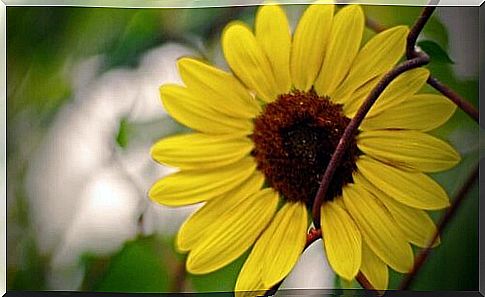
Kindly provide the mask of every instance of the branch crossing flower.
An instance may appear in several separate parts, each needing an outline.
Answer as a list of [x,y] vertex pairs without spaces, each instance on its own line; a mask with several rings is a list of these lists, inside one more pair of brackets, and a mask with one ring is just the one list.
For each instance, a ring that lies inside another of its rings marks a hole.
[[[191,216],[179,230],[176,243],[179,251],[188,252],[187,270],[195,274],[210,273],[232,262],[251,248],[250,253],[239,275],[235,288],[241,295],[253,293],[243,291],[265,290],[280,282],[292,269],[304,248],[310,220],[310,210],[322,176],[345,128],[369,93],[378,82],[404,55],[408,27],[398,26],[377,34],[361,47],[365,20],[361,6],[351,5],[339,9],[333,4],[313,4],[306,9],[292,35],[284,10],[278,5],[262,5],[257,13],[253,32],[246,24],[236,21],[227,25],[222,34],[222,49],[232,72],[228,73],[195,58],[183,57],[177,63],[184,85],[163,85],[160,90],[163,103],[169,114],[180,123],[194,129],[192,133],[162,139],[153,146],[151,153],[155,161],[177,167],[181,170],[156,182],[149,192],[150,199],[165,205],[176,206],[205,202],[204,206]],[[413,264],[412,245],[425,248],[437,229],[426,211],[449,207],[448,194],[427,173],[447,170],[459,162],[460,156],[449,144],[426,133],[445,123],[455,111],[455,106],[441,95],[419,93],[430,74],[426,68],[418,68],[401,74],[383,92],[364,120],[337,170],[321,209],[321,224],[324,246],[330,265],[340,277],[351,281],[360,271],[376,289],[386,289],[388,285],[388,267],[402,273],[409,272]]]

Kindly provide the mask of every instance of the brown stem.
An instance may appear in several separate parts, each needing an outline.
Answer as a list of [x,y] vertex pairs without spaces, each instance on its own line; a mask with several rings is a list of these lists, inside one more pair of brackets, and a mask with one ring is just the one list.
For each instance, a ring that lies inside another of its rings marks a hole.
[[365,22],[366,26],[372,30],[377,33],[384,31],[387,29],[386,26],[371,18],[369,18],[367,17]]
[[479,166],[477,165],[457,194],[451,206],[440,220],[437,227],[437,231],[428,246],[419,253],[415,260],[414,266],[409,274],[405,277],[401,283],[400,288],[401,290],[405,290],[409,288],[425,262],[427,259],[434,244],[437,240],[439,236],[443,231],[455,215],[458,209],[459,209],[468,193],[476,181],[478,177],[479,170]]
[[406,55],[408,59],[412,59],[417,57],[418,53],[415,48],[417,39],[419,35],[422,31],[425,25],[433,13],[436,7],[434,6],[426,6],[422,11],[422,12],[410,30],[407,38],[406,51]]
[[442,83],[434,77],[430,76],[427,81],[428,84],[437,90],[442,94],[448,98],[478,123],[479,123],[479,111],[469,102],[460,97],[457,93]]
[[335,172],[340,163],[342,158],[352,139],[356,133],[361,123],[370,109],[385,89],[396,77],[405,72],[424,65],[429,62],[429,58],[426,54],[420,53],[417,57],[406,61],[400,64],[386,74],[384,76],[371,92],[359,109],[346,128],[324,173],[314,202],[312,211],[313,215],[314,225],[318,227],[320,226],[320,208],[325,199],[326,193]]
[[375,291],[375,289],[370,282],[364,275],[360,270],[356,277],[357,282],[365,289],[368,290]]
[[182,292],[186,289],[185,288],[186,268],[185,261],[180,261],[180,262],[176,264],[176,267],[174,275],[173,280],[171,291],[171,292],[175,292],[177,293]]
[[322,234],[322,233],[321,229],[316,229],[312,228],[307,235],[307,238],[304,250],[306,250],[312,243],[321,238]]

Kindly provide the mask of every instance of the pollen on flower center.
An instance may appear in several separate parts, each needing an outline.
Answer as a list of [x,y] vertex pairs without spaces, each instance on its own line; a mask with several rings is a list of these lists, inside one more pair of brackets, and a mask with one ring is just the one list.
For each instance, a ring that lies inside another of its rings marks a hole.
[[[294,91],[288,94],[280,95],[276,101],[267,104],[262,114],[255,119],[254,132],[252,136],[255,147],[252,153],[257,162],[259,170],[263,172],[269,185],[281,193],[286,200],[305,202],[308,206],[312,204],[324,172],[339,141],[350,119],[344,116],[340,105],[335,104],[325,97],[320,97],[312,90],[308,92]],[[354,139],[335,174],[325,199],[332,200],[335,196],[340,195],[344,185],[352,181],[352,172],[356,169],[355,160],[359,153],[356,143]]]

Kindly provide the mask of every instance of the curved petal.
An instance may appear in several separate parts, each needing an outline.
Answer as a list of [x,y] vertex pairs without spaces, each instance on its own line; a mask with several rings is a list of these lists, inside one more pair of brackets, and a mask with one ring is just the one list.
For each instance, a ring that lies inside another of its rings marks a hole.
[[187,269],[190,273],[197,274],[204,274],[212,272],[228,264],[236,259],[241,255],[252,245],[263,229],[268,223],[275,212],[279,198],[277,193],[270,188],[267,188],[239,202],[236,208],[224,219],[218,218],[218,224],[212,224],[210,229],[206,231],[204,236],[189,254],[187,261]]
[[244,83],[248,88],[255,91],[259,97],[267,102],[270,102],[276,99],[278,95],[278,88],[272,70],[271,65],[250,29],[242,22],[235,21],[226,26],[222,35],[222,46],[225,58],[231,68],[234,72]]
[[[307,219],[307,210],[304,203],[286,203],[278,212],[268,228],[264,232],[258,242],[261,242],[261,245],[266,247],[265,254],[271,257],[266,256],[262,263],[261,274],[262,280],[264,285],[270,287],[282,280],[291,270],[296,263],[303,250],[306,240],[306,234],[308,222]],[[255,249],[261,247],[255,246]]]
[[161,163],[180,168],[183,170],[202,169],[209,169],[228,165],[236,162],[249,155],[254,145],[252,141],[248,138],[229,135],[209,135],[201,133],[190,133],[168,137],[158,141],[151,149],[151,156],[157,161]]
[[404,26],[397,26],[382,32],[373,37],[358,53],[352,65],[348,75],[344,81],[330,97],[334,99],[337,103],[345,103],[350,95],[358,88],[374,78],[385,73],[393,67],[403,55],[405,51],[406,39],[409,29]]
[[209,134],[229,134],[246,135],[252,133],[253,125],[251,120],[231,117],[217,111],[211,107],[209,103],[203,100],[202,98],[191,92],[187,88],[176,85],[165,85],[160,88],[161,98],[165,108],[170,115],[176,120],[187,127]]
[[432,130],[442,125],[452,116],[456,109],[456,105],[452,103],[449,99],[441,95],[429,94],[416,94],[406,99],[398,104],[385,109],[380,113],[373,116],[367,116],[359,127],[364,130],[387,129],[399,129],[420,130],[427,131]]
[[285,13],[281,7],[277,5],[263,5],[257,12],[255,23],[255,34],[258,42],[265,53],[271,65],[276,82],[279,94],[284,94],[289,92],[291,87],[290,68],[290,57],[291,37],[289,24]]
[[337,13],[334,19],[331,33],[322,68],[315,82],[315,89],[320,96],[327,95],[333,93],[348,72],[352,63],[358,52],[360,45],[364,28],[365,18],[361,7],[357,5],[351,5],[343,8]]
[[352,93],[351,92],[351,96],[344,101],[341,101],[340,104],[345,103],[342,107],[344,114],[349,118],[353,118],[363,102],[367,99],[371,92],[378,83],[382,79],[383,75],[379,75],[369,81],[365,83]]
[[155,183],[151,188],[148,194],[151,199],[158,203],[170,206],[176,206],[192,204],[209,200],[225,193],[233,189],[245,181],[256,169],[256,165],[252,157],[247,157],[236,163],[225,167],[205,170],[181,171],[165,177]]
[[293,81],[294,87],[299,90],[305,91],[309,90],[314,83],[322,64],[331,30],[334,11],[334,4],[313,4],[308,7],[303,14],[294,33],[292,47],[290,65],[291,76]]
[[[265,286],[262,281],[261,274],[261,264],[267,256],[265,252],[266,246],[262,246],[263,242],[258,244],[259,240],[252,250],[250,254],[246,260],[238,276],[235,287],[235,297],[249,297],[262,296],[265,290],[269,290],[270,286]],[[264,242],[265,245],[269,242]]]
[[376,102],[369,111],[368,115],[372,116],[382,112],[389,107],[397,105],[420,90],[426,82],[430,73],[428,69],[424,68],[417,68],[405,72],[400,75],[389,84],[378,98]]
[[369,181],[378,188],[401,203],[418,209],[433,210],[441,209],[449,206],[449,200],[448,196],[441,186],[428,176],[420,172],[411,172],[398,169],[367,157],[363,156],[358,159],[356,163],[360,173]]
[[217,68],[195,59],[189,58],[183,58],[178,60],[177,64],[182,79],[187,87],[196,94],[204,101],[210,103],[210,106],[230,116],[245,118],[253,118],[261,112],[261,108],[259,104],[236,78],[232,75]]
[[224,194],[209,201],[202,207],[190,216],[182,225],[177,235],[176,245],[178,250],[183,252],[188,251],[196,247],[200,240],[206,237],[205,233],[209,232],[223,221],[227,220],[238,206],[239,203],[249,197],[259,192],[264,182],[264,175],[256,170],[245,182],[232,190]]
[[361,231],[363,239],[378,256],[382,260],[394,269],[399,272],[405,273],[410,271],[414,262],[413,253],[411,247],[398,227],[383,205],[378,202],[374,196],[361,185],[357,184],[351,184],[343,188],[343,197],[345,205]]
[[361,271],[367,279],[372,285],[376,290],[387,290],[388,286],[389,277],[388,268],[386,264],[369,248],[365,242],[364,242],[362,246],[362,260]]
[[[415,68],[400,75],[391,82],[380,95],[375,103],[369,111],[367,117],[371,117],[384,112],[388,108],[398,105],[405,100],[413,95],[422,88],[429,76],[429,70],[422,68]],[[372,80],[370,85],[363,86],[358,92],[356,91],[343,105],[351,105],[353,110],[348,107],[343,108],[348,111],[346,113],[355,113],[360,106],[368,96],[372,90],[379,81]],[[359,92],[366,89],[368,93]]]
[[[378,196],[388,209],[400,228],[402,230],[408,241],[418,246],[423,248],[427,247],[437,231],[437,229],[434,223],[425,211],[409,207],[398,202],[386,195]],[[434,243],[434,247],[439,244],[439,240]]]
[[416,131],[408,130],[376,130],[374,131],[365,131],[359,134],[357,138],[357,143],[360,150],[373,158],[400,168],[415,170],[426,172],[435,172],[447,170],[459,163],[460,157],[455,149],[445,142],[428,134]]
[[[369,191],[375,195],[387,208],[408,241],[420,247],[427,247],[434,236],[437,230],[436,226],[429,216],[425,211],[409,207],[397,201],[389,196],[373,185],[361,175],[359,174],[354,175],[354,182],[362,185]],[[434,245],[435,246],[439,244],[439,237]]]
[[348,281],[352,280],[358,272],[361,264],[362,242],[360,231],[348,213],[344,209],[334,202],[327,202],[322,205],[321,212],[321,224],[324,240],[325,251],[329,262],[335,272]]

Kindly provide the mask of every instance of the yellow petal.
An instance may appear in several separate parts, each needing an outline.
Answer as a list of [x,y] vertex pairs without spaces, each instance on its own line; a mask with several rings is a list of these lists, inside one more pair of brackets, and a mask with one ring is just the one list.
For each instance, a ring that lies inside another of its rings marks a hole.
[[209,169],[232,164],[248,155],[253,148],[253,142],[248,138],[229,135],[211,135],[199,133],[188,134],[173,136],[160,140],[152,147],[151,152],[152,157],[157,161],[161,163],[187,170],[194,169]]
[[[408,241],[418,246],[423,248],[427,247],[437,231],[436,226],[429,216],[425,211],[412,208],[398,202],[394,200],[386,195],[379,196],[388,209],[400,228],[402,230]],[[439,240],[433,245],[435,246],[439,244]]]
[[321,224],[323,235],[325,249],[328,260],[334,271],[343,278],[349,281],[355,277],[359,270],[361,262],[361,245],[362,243],[360,231],[348,213],[344,209],[334,202],[327,202],[322,205],[321,212]]
[[[408,98],[415,94],[426,82],[426,81],[429,76],[429,70],[422,68],[417,68],[406,72],[400,75],[389,84],[378,98],[377,100],[370,110],[367,116],[371,117],[383,112],[390,107],[398,105],[407,98]],[[362,87],[358,89],[368,90],[367,94],[363,93],[359,91],[352,94],[345,104],[351,105],[353,109],[357,110],[360,106],[367,98],[372,90],[379,81],[374,81],[373,79],[368,87]],[[343,108],[349,110],[348,106]]]
[[[431,241],[437,230],[434,223],[425,211],[413,208],[410,207],[398,202],[373,185],[360,174],[354,174],[354,182],[362,185],[379,199],[386,207],[409,242],[421,247],[427,247],[430,241]],[[434,245],[435,246],[439,244],[439,237]]]
[[231,117],[219,112],[212,108],[210,103],[203,100],[202,98],[191,92],[186,88],[176,85],[163,85],[160,90],[162,101],[167,112],[177,121],[190,128],[203,132],[211,134],[231,134],[246,135],[252,133],[253,125],[251,120]]
[[358,226],[362,234],[363,239],[378,256],[382,260],[398,272],[408,272],[412,268],[413,262],[413,253],[411,247],[398,227],[383,205],[378,202],[374,196],[361,185],[357,184],[351,184],[343,187],[343,198],[347,209]]
[[372,159],[368,157],[364,156],[358,159],[357,163],[358,171],[368,180],[374,185],[393,198],[402,203],[411,207],[428,210],[435,210],[444,208],[449,206],[449,199],[442,187],[431,178],[420,172],[413,172],[405,171]]
[[[429,70],[422,68],[417,68],[405,72],[393,80],[385,89],[371,108],[367,116],[371,117],[383,112],[387,109],[393,106],[399,105],[400,103],[413,95],[422,88],[429,76]],[[368,90],[369,93],[356,92],[347,100],[346,104],[352,105],[354,108],[358,108],[365,101],[374,87],[370,88],[365,86],[358,89]],[[375,86],[378,82],[374,83],[374,79],[370,82]]]
[[270,102],[276,99],[278,94],[278,88],[272,70],[271,65],[250,29],[243,22],[234,21],[225,27],[222,37],[222,46],[225,58],[231,68],[234,72],[243,82],[248,88],[256,92],[259,97],[265,101]]
[[262,280],[264,285],[270,287],[282,280],[291,270],[296,263],[303,250],[306,241],[307,221],[307,210],[305,204],[301,203],[286,203],[278,212],[268,228],[257,242],[262,241],[262,245],[266,246],[265,257],[262,263],[261,274]]
[[430,73],[426,68],[417,68],[405,72],[397,77],[389,84],[378,98],[376,102],[369,111],[368,116],[372,116],[384,112],[388,108],[399,104],[407,98],[410,97],[420,90],[426,82]]
[[409,130],[377,130],[373,131],[365,131],[359,134],[357,138],[358,147],[361,151],[370,156],[385,163],[404,169],[418,170],[425,172],[435,172],[447,170],[455,166],[460,160],[459,154],[447,143],[439,139],[425,133]]
[[186,86],[204,101],[213,108],[218,110],[230,116],[246,118],[253,118],[261,112],[261,108],[259,104],[233,75],[195,59],[189,58],[181,58],[177,63],[180,74]]
[[231,217],[233,212],[238,206],[240,202],[258,192],[261,188],[264,182],[264,175],[256,170],[246,181],[232,190],[224,194],[209,201],[202,207],[185,221],[179,230],[176,243],[179,251],[185,252],[191,250],[198,244],[200,240],[206,237],[206,233],[210,233],[213,227],[217,227],[221,221],[224,221]]
[[[361,86],[350,95],[346,100],[335,103],[343,104],[342,108],[345,115],[349,118],[353,118],[355,114],[369,95],[374,88],[379,82],[382,79],[383,75],[379,75],[369,81]],[[335,100],[331,99],[334,101],[339,101]]]
[[365,242],[364,242],[362,246],[362,260],[361,271],[367,279],[372,285],[376,290],[387,290],[388,286],[388,282],[389,278],[387,265],[369,248]]
[[343,8],[337,13],[333,22],[332,29],[327,50],[325,56],[322,68],[318,77],[315,83],[315,88],[318,94],[323,95],[328,95],[333,93],[348,72],[353,61],[359,49],[363,33],[365,18],[361,7],[357,5],[351,5]]
[[429,131],[442,125],[452,116],[456,109],[456,105],[454,104],[444,96],[432,94],[417,94],[407,98],[399,104],[389,107],[373,117],[369,116],[365,118],[360,127],[364,130],[383,129],[405,129]]
[[373,37],[359,52],[356,57],[347,77],[344,81],[334,93],[329,95],[338,103],[344,103],[353,92],[361,86],[376,77],[390,70],[399,60],[403,55],[405,51],[406,39],[409,29],[404,26],[397,26],[382,32]]
[[290,68],[289,64],[290,58],[291,37],[289,24],[285,13],[281,7],[277,5],[263,5],[258,11],[255,22],[255,34],[257,40],[267,57],[271,65],[276,82],[279,94],[284,94],[289,92],[291,87]]
[[294,33],[292,47],[290,67],[294,88],[305,91],[309,90],[313,84],[321,68],[331,30],[334,11],[334,5],[328,4],[315,4],[309,6],[303,14]]
[[[277,204],[279,199],[277,193],[270,188],[267,188],[237,203],[237,207],[233,208],[229,216],[221,217],[217,218],[217,224],[213,224],[206,230],[204,238],[200,240],[193,250],[189,254],[187,261],[187,269],[190,273],[197,274],[204,274],[212,272],[228,264],[236,259],[241,255],[254,243],[256,239],[275,213]],[[220,205],[220,211],[223,212],[223,205]]]
[[251,252],[243,266],[238,276],[235,287],[235,297],[250,297],[263,296],[265,292],[263,291],[270,289],[272,286],[265,286],[262,281],[261,274],[261,264],[268,255],[265,253],[266,245],[270,242],[262,242],[259,240],[253,248]]
[[170,206],[177,206],[191,204],[209,200],[225,193],[235,188],[247,179],[256,170],[256,165],[252,157],[247,157],[236,163],[225,167],[205,170],[181,171],[165,177],[155,183],[150,190],[148,194],[151,199],[158,203]]

